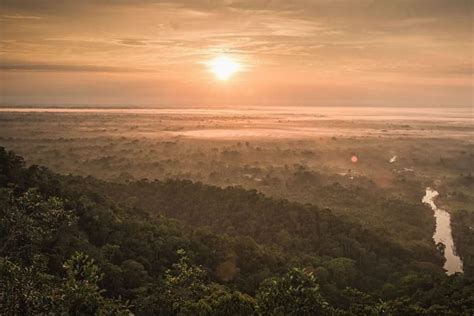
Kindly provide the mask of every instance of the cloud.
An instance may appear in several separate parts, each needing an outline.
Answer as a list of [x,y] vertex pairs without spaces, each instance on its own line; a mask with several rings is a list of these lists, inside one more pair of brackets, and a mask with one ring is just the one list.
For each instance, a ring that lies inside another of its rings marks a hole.
[[363,16],[367,18],[377,17],[382,18],[404,18],[458,15],[467,16],[471,14],[474,7],[472,0],[385,0],[381,1],[367,0],[339,0],[335,1],[327,0],[201,0],[86,0],[79,1],[71,0],[58,1],[54,0],[2,0],[2,6],[6,9],[32,12],[49,11],[54,12],[67,11],[81,7],[104,6],[110,7],[115,6],[143,7],[153,5],[165,5],[198,10],[212,10],[229,9],[251,11],[270,11],[284,13],[293,13],[301,16],[308,15],[315,17],[319,16],[330,17],[343,16],[347,18]]
[[[180,88],[171,89],[173,95],[182,93],[180,82],[192,83],[205,90],[212,79],[201,63],[219,54],[230,54],[248,66],[249,71],[241,73],[236,79],[250,82],[247,90],[258,91],[259,85],[269,85],[263,93],[270,95],[281,88],[272,83],[303,85],[310,91],[318,90],[322,83],[338,88],[345,79],[364,89],[380,82],[410,82],[417,80],[435,79],[455,85],[460,81],[464,85],[468,76],[472,75],[472,21],[474,0],[214,0],[0,0],[1,11],[0,70],[10,78],[15,77],[50,78],[51,82],[61,82],[64,76],[72,82],[93,72],[95,80],[104,76],[104,83],[112,77],[123,77],[131,82],[138,77],[150,77],[153,92],[158,89],[156,82],[168,81]],[[127,73],[127,76],[108,76],[107,73]],[[19,80],[19,89],[24,87]]]
[[39,20],[43,19],[43,17],[31,15],[24,15],[17,14],[13,15],[0,15],[0,20]]
[[27,63],[2,63],[0,66],[0,70],[7,71],[47,72],[90,72],[113,73],[142,72],[146,72],[145,70],[133,68],[121,67],[108,66],[88,65],[77,65],[55,64]]
[[122,44],[123,45],[140,46],[148,45],[147,44],[147,40],[135,38],[125,38],[121,39],[118,39],[118,43]]

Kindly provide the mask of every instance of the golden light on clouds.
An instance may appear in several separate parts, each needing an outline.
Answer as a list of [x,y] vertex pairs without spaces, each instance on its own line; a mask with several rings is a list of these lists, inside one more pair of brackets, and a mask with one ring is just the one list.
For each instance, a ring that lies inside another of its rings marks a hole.
[[[472,102],[473,66],[472,17],[474,2],[465,0],[395,0],[373,1],[283,0],[261,1],[240,0],[224,1],[194,0],[127,0],[113,1],[1,0],[0,5],[0,104],[138,104],[149,105],[230,103],[241,105],[269,104],[276,105],[378,105],[405,106],[434,104],[471,106]],[[209,80],[227,83],[228,88],[216,90]]]
[[227,56],[219,56],[206,63],[210,70],[215,76],[218,80],[227,80],[234,75],[234,74],[242,69],[242,67],[239,62],[232,58]]

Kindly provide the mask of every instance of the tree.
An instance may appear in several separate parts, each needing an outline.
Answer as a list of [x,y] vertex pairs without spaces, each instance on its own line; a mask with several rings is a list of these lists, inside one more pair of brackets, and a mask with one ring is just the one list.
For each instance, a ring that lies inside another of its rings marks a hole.
[[25,267],[7,258],[0,257],[0,315],[30,315],[45,314],[52,309],[52,300],[51,293],[54,277],[43,272],[43,263],[35,259],[33,265],[29,267]]
[[9,315],[65,314],[72,315],[126,315],[130,314],[128,303],[123,303],[117,300],[109,299],[103,296],[104,291],[99,288],[98,283],[102,277],[96,264],[87,255],[80,253],[75,253],[64,265],[67,277],[63,279],[56,277],[45,272],[45,266],[40,257],[35,256],[32,266],[24,266],[6,258],[0,258],[0,315]]
[[99,289],[98,283],[102,277],[97,266],[94,261],[84,254],[76,252],[64,265],[67,275],[66,279],[59,291],[54,293],[57,312],[66,313],[69,315],[126,315],[130,314],[128,304],[115,300],[103,297],[104,290]]
[[223,288],[216,289],[209,295],[199,301],[198,304],[201,315],[224,316],[234,315],[235,316],[246,316],[255,314],[256,304],[255,299],[248,295],[235,291],[229,291]]
[[34,254],[39,252],[40,248],[47,242],[51,240],[55,232],[62,226],[67,226],[72,224],[77,219],[72,211],[64,209],[62,200],[55,197],[43,198],[36,189],[30,189],[17,197],[11,189],[0,189],[0,242],[1,246],[0,251],[0,256],[10,256],[27,263],[31,263]]
[[294,268],[282,277],[269,279],[264,281],[257,294],[257,307],[259,312],[263,315],[312,315],[316,316],[331,315],[333,310],[326,300],[322,296],[316,279],[312,273],[305,273],[302,269]]
[[191,264],[189,259],[182,248],[177,251],[179,258],[178,263],[173,264],[172,269],[168,269],[165,273],[162,284],[150,289],[142,295],[138,302],[139,313],[147,315],[198,315],[201,308],[197,302],[211,292],[206,281],[207,275],[205,271],[202,267]]

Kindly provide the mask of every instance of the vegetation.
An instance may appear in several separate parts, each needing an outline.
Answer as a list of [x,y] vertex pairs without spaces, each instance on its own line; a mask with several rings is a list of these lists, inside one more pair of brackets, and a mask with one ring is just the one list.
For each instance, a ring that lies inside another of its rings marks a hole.
[[474,281],[462,275],[446,276],[439,267],[439,257],[435,255],[420,255],[377,233],[333,215],[330,210],[268,198],[256,192],[235,188],[222,189],[188,181],[142,181],[120,184],[82,177],[57,175],[42,167],[34,166],[26,167],[22,158],[0,148],[0,237],[1,313],[27,315],[43,313],[95,314],[182,315],[406,315],[471,315],[474,311]]
[[[256,190],[270,197],[318,205],[320,209],[329,208],[333,213],[400,244],[412,253],[423,254],[426,258],[436,256],[432,238],[435,227],[432,210],[420,203],[426,186],[435,187],[440,194],[435,202],[454,215],[459,210],[473,212],[474,198],[472,187],[473,146],[468,135],[472,128],[466,121],[442,124],[435,120],[419,120],[408,115],[404,120],[338,120],[309,116],[304,120],[297,119],[298,115],[287,113],[275,116],[259,115],[251,111],[233,114],[220,112],[193,114],[160,112],[140,113],[91,113],[80,111],[72,113],[33,113],[3,112],[0,118],[0,142],[25,157],[29,163],[47,166],[58,173],[88,176],[114,182],[132,182],[142,178],[155,179],[187,179],[221,187],[234,186]],[[468,242],[471,223],[462,220],[452,227],[459,240]],[[218,131],[232,129],[238,135],[244,124],[251,122],[252,129],[245,132],[249,137],[220,138]],[[269,129],[298,130],[298,135],[283,136],[259,134]],[[471,266],[470,244],[458,245],[457,250],[466,261],[464,266]],[[352,153],[361,158],[355,163],[350,162]],[[306,128],[327,133],[303,132]],[[196,133],[210,138],[195,137]],[[396,161],[388,162],[394,156]]]

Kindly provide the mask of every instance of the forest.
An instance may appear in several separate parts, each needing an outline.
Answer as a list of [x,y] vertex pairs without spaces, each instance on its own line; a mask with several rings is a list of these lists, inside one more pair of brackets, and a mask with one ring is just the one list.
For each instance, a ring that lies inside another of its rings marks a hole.
[[[474,315],[474,281],[470,273],[446,275],[439,265],[444,259],[439,251],[427,249],[420,252],[386,235],[379,229],[373,229],[316,203],[302,203],[270,197],[259,192],[238,187],[218,187],[188,180],[134,180],[115,182],[97,179],[91,176],[61,175],[39,165],[27,165],[22,157],[1,147],[0,152],[0,257],[1,315],[63,314],[138,315]],[[422,211],[419,220],[424,221]]]
[[0,316],[116,316],[474,316],[474,187],[473,0],[0,0]]

